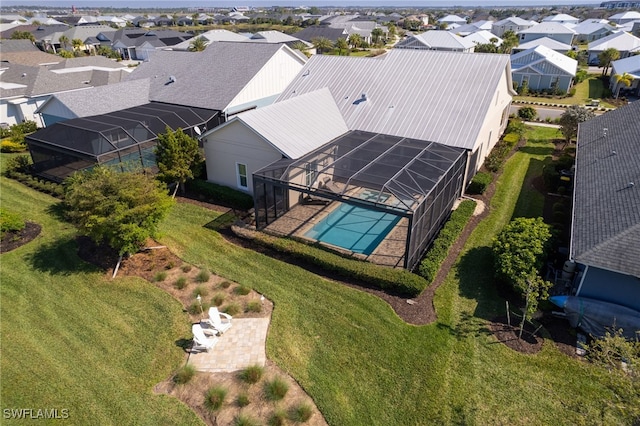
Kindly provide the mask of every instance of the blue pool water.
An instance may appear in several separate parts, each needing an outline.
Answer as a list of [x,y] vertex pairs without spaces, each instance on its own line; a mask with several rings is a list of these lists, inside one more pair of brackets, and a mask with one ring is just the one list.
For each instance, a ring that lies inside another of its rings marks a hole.
[[370,255],[401,218],[395,215],[366,209],[342,203],[325,218],[313,226],[313,228],[306,232],[304,236],[366,255]]

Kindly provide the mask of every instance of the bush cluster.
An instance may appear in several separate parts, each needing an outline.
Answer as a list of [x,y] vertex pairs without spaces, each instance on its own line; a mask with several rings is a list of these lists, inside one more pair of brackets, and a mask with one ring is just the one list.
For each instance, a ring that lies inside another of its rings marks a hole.
[[278,238],[261,233],[257,233],[254,241],[280,252],[286,253],[304,261],[319,266],[325,270],[334,272],[346,278],[359,280],[375,287],[389,291],[402,296],[413,297],[418,295],[426,288],[427,282],[421,277],[406,270],[389,268],[354,259],[348,259],[335,253],[331,253],[320,248],[285,238]]
[[486,190],[488,186],[492,183],[493,179],[493,174],[484,172],[478,172],[473,178],[467,190],[467,193],[472,194],[483,194]]
[[20,215],[14,212],[9,211],[3,208],[0,208],[0,238],[1,240],[6,232],[12,232],[19,231],[25,228],[26,225],[25,222]]
[[16,180],[36,190],[53,196],[59,198],[64,198],[64,189],[62,185],[51,181],[48,181],[30,174],[18,171],[12,171],[6,170],[6,176]]
[[35,132],[37,129],[37,124],[33,121],[28,121],[10,126],[9,128],[0,128],[0,138],[15,137],[13,136],[27,134]]
[[191,181],[187,182],[187,188],[191,191],[202,195],[217,203],[241,210],[247,210],[253,207],[253,198],[247,194],[228,187],[197,179],[196,179]]
[[486,169],[492,172],[498,172],[503,165],[507,157],[520,140],[520,135],[516,133],[507,133],[495,146],[489,155],[486,157],[484,165]]
[[464,200],[452,214],[449,219],[440,232],[423,259],[419,267],[419,274],[429,283],[433,282],[442,264],[446,258],[450,248],[457,239],[475,210],[476,202],[469,200]]
[[24,142],[15,141],[12,139],[1,140],[0,147],[0,152],[7,153],[13,153],[20,152],[24,151],[27,147]]

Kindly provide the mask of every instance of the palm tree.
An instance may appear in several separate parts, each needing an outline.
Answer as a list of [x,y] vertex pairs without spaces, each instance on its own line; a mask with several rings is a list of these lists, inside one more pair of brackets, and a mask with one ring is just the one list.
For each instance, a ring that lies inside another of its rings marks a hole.
[[361,35],[354,33],[349,36],[348,41],[351,46],[355,48],[360,48],[358,47],[362,46],[363,39]]
[[382,38],[384,35],[384,33],[382,29],[378,27],[376,27],[371,31],[372,43],[377,46],[378,44],[382,42]]
[[74,39],[71,41],[74,52],[75,51],[79,51],[84,44],[84,42],[80,39]]
[[344,38],[338,38],[336,41],[335,46],[338,50],[338,53],[341,57],[343,49],[344,50],[348,50],[349,47],[346,39]]
[[305,56],[309,57],[311,56],[308,51],[309,48],[304,42],[300,41],[296,41],[290,46],[294,49],[298,50],[304,54]]
[[606,75],[608,71],[612,61],[614,61],[620,58],[620,53],[617,49],[613,48],[608,48],[600,53],[598,56],[599,64],[604,67],[602,75]]
[[519,39],[517,34],[511,30],[508,30],[503,33],[502,39],[503,37],[503,42],[500,46],[500,53],[511,54],[511,50],[515,47],[517,47],[519,43]]
[[200,36],[192,39],[189,46],[188,50],[191,51],[197,52],[205,50],[206,47],[208,43],[207,42],[208,40],[204,37]]
[[199,24],[199,23],[198,19],[199,15],[198,13],[195,13],[191,15],[192,21],[192,25],[194,26],[198,26]]
[[59,42],[65,50],[69,42],[69,38],[65,35],[61,35],[59,38]]
[[312,39],[312,43],[315,47],[318,53],[321,54],[325,51],[331,50],[333,47],[333,43],[328,38],[324,37],[319,37]]
[[630,74],[625,72],[622,74],[615,74],[614,77],[617,87],[615,98],[617,99],[619,96],[620,91],[623,85],[627,87],[630,87],[634,79],[634,77]]

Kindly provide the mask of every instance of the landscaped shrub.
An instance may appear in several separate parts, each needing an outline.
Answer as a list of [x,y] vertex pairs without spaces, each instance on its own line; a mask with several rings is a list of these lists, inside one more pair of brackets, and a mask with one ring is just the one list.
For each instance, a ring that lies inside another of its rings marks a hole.
[[206,287],[202,286],[198,286],[192,291],[193,297],[197,297],[199,295],[202,297],[204,297],[208,295],[209,293],[208,289]]
[[230,207],[245,210],[249,209],[253,207],[253,198],[247,194],[225,186],[219,185],[198,179],[187,182],[186,186],[189,190],[196,193],[201,194],[206,197],[217,203],[229,206]]
[[174,284],[174,285],[177,289],[181,289],[185,288],[187,284],[187,280],[186,277],[179,277]]
[[240,393],[237,397],[236,402],[239,407],[243,407],[247,406],[250,402],[249,397],[247,393]]
[[280,377],[275,377],[275,378],[265,383],[264,392],[267,399],[271,401],[277,401],[283,399],[288,391],[289,387],[288,383]]
[[523,107],[518,110],[518,117],[526,121],[532,121],[536,118],[537,114],[537,110],[535,108],[526,106],[528,107]]
[[18,213],[12,212],[3,208],[0,208],[0,239],[4,238],[5,232],[15,232],[20,231],[26,227],[25,221],[22,218]]
[[251,289],[251,288],[244,285],[239,285],[234,289],[234,293],[238,295],[246,295],[250,293]]
[[241,308],[239,304],[237,303],[231,303],[224,308],[223,311],[224,312],[232,316],[234,316],[240,313],[241,312]]
[[184,273],[187,273],[191,271],[192,267],[191,265],[187,264],[186,264],[182,266],[181,269]]
[[246,414],[242,413],[240,414],[239,414],[235,417],[233,425],[236,426],[260,426],[260,424],[256,419]]
[[7,139],[0,142],[0,152],[7,153],[13,153],[20,152],[24,151],[27,147],[25,143]]
[[197,282],[204,283],[208,281],[210,277],[210,275],[208,271],[203,269],[197,274],[196,279]]
[[247,312],[251,312],[260,313],[262,310],[262,304],[261,302],[256,300],[252,300],[247,303],[246,310]]
[[196,372],[195,368],[191,365],[185,365],[179,369],[176,373],[173,378],[174,383],[179,384],[186,384],[192,379]]
[[281,408],[276,408],[273,413],[270,417],[268,421],[268,425],[271,426],[282,426],[286,424],[286,421],[287,417],[285,411]]
[[509,154],[520,140],[521,136],[515,132],[507,133],[494,147],[490,154],[486,157],[484,165],[489,170],[493,172],[498,172]]
[[483,172],[478,172],[473,178],[466,191],[470,194],[483,194],[486,190],[488,186],[492,183],[493,179],[493,175],[489,173]]
[[220,409],[224,403],[227,394],[227,390],[220,386],[214,386],[207,391],[205,395],[205,399],[204,404],[207,409],[211,411],[215,411]]
[[259,382],[262,377],[264,373],[264,367],[256,364],[246,368],[240,372],[239,377],[245,382],[249,384],[254,384]]
[[216,293],[213,297],[211,301],[212,305],[215,306],[221,306],[224,301],[226,297],[227,296],[223,293]]
[[158,282],[164,281],[167,277],[167,273],[164,271],[160,271],[162,272],[157,272],[154,276],[153,281]]
[[220,286],[221,288],[226,289],[231,286],[232,283],[230,281],[226,281],[226,280],[222,282],[221,281]]
[[311,417],[313,413],[313,408],[309,403],[305,402],[301,402],[290,409],[289,419],[294,422],[299,423],[304,423],[308,421]]
[[13,172],[24,172],[28,170],[30,165],[32,164],[30,156],[26,155],[19,155],[6,160],[5,173],[8,177],[13,177],[9,175]]
[[419,274],[429,283],[433,282],[442,264],[446,258],[450,248],[457,239],[472,215],[475,209],[476,203],[470,200],[464,200],[452,214],[425,255],[419,266]]
[[401,296],[413,297],[421,293],[427,285],[426,281],[421,277],[406,270],[383,267],[375,264],[354,259],[349,259],[334,253],[329,252],[321,248],[286,238],[278,238],[262,233],[256,233],[254,241],[258,243],[320,267],[328,272],[332,272],[350,279],[358,280],[381,289],[387,290]]
[[206,312],[208,311],[209,307],[208,303],[202,302],[200,303],[196,301],[193,301],[187,308],[187,312],[192,315],[203,315],[205,311]]

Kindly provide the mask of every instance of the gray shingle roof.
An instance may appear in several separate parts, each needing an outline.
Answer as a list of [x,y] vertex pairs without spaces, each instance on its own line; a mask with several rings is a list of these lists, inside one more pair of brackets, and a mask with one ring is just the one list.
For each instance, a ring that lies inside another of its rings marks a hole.
[[[221,111],[225,109],[229,104],[249,82],[280,49],[290,49],[280,44],[258,43],[212,42],[203,52],[169,51],[158,51],[151,56],[150,61],[141,63],[125,80],[147,78],[151,80],[150,100],[181,105],[193,106]],[[169,84],[170,76],[174,77],[175,81]]]
[[[640,277],[640,119],[640,102],[635,102],[580,124],[578,135],[574,197],[574,216],[572,226],[571,257],[581,263]],[[603,129],[607,129],[605,137]]]
[[512,90],[508,87],[499,87],[500,80],[506,73],[510,87],[510,72],[509,56],[504,55],[398,49],[394,49],[383,56],[372,58],[314,55],[277,100],[281,101],[325,87],[329,88],[350,130],[360,130],[437,142],[451,146],[473,149],[488,111],[493,107],[492,102],[498,90]]
[[348,36],[345,29],[328,27],[329,26],[310,26],[292,35],[295,37],[308,42],[311,42],[314,38],[323,37],[335,42],[338,38],[347,38]]

